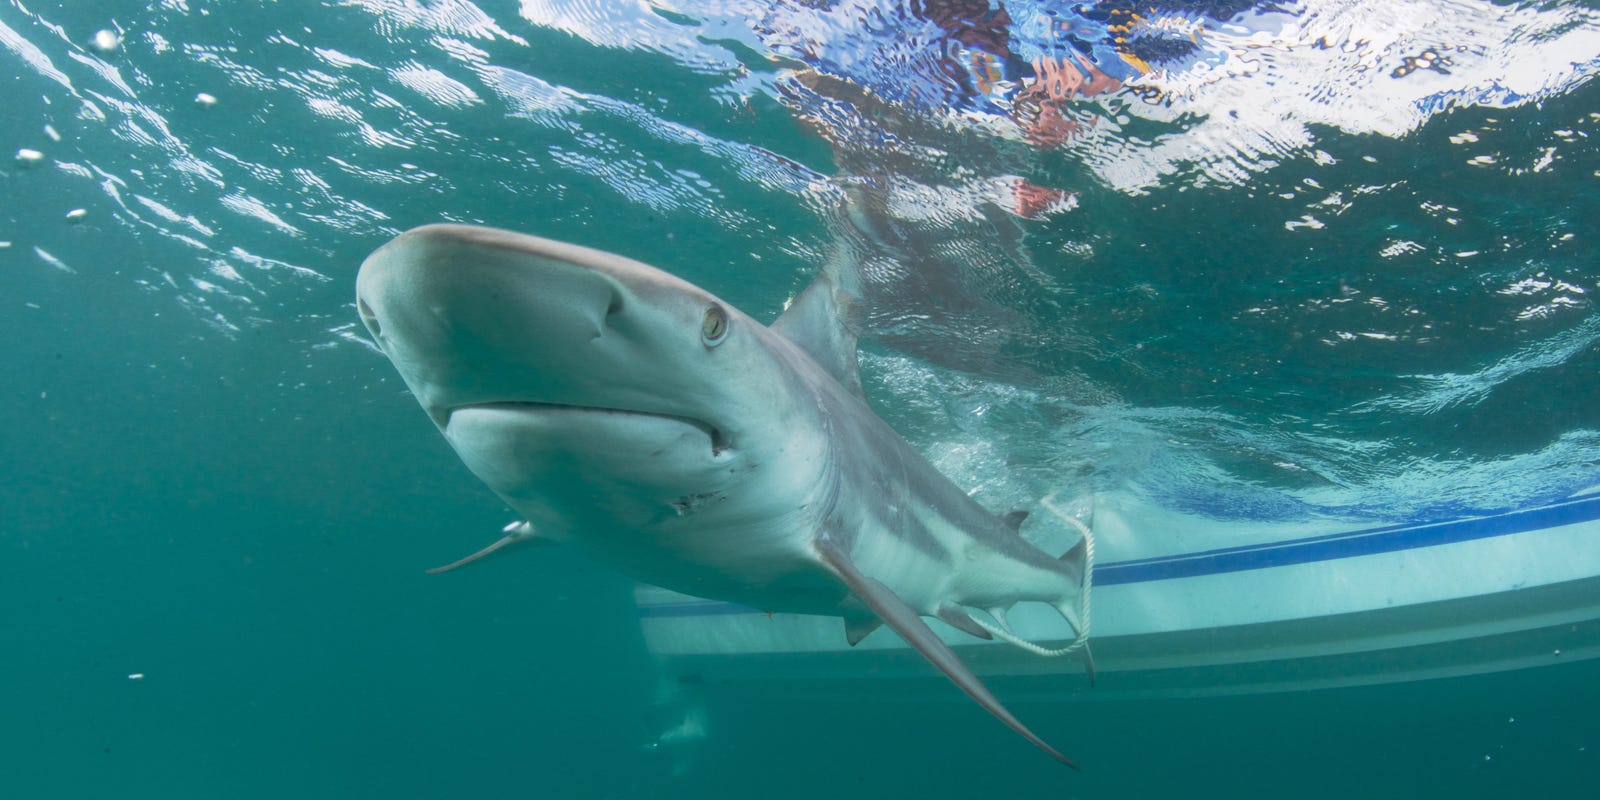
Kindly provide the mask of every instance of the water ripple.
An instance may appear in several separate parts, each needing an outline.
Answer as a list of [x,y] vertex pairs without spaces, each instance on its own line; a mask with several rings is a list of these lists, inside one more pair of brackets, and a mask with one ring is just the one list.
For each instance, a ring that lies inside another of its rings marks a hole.
[[[0,57],[11,69],[6,152],[28,152],[0,176],[14,194],[0,236],[31,278],[76,284],[118,279],[193,316],[209,337],[274,325],[307,347],[367,351],[349,318],[347,282],[363,254],[397,230],[438,219],[495,223],[664,258],[663,264],[772,311],[820,263],[844,257],[862,265],[872,390],[919,445],[955,456],[944,465],[991,495],[1039,490],[1057,481],[1132,488],[1163,504],[1216,515],[1423,514],[1436,505],[1489,508],[1497,481],[1528,497],[1570,486],[1594,465],[1593,412],[1538,413],[1541,394],[1590,392],[1599,337],[1590,228],[1599,126],[1591,85],[1600,67],[1600,13],[1580,4],[1334,0],[1298,3],[1120,3],[974,3],[526,0],[517,4],[352,0],[289,14],[274,6],[224,11],[176,1],[148,5],[115,48],[94,47],[70,10],[0,6]],[[47,303],[52,283],[18,284],[22,303]]]

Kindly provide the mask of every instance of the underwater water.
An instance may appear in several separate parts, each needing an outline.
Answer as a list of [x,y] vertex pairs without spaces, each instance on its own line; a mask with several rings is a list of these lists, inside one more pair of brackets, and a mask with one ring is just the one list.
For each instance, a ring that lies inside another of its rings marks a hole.
[[1600,484],[1600,270],[1594,237],[1600,202],[1600,12],[1583,3],[1150,3],[606,2],[32,3],[0,3],[0,342],[0,797],[965,797],[974,795],[1300,797],[1584,796],[1600,768],[1600,670],[1593,661],[1426,682],[1259,695],[1012,705],[1085,770],[1063,771],[967,702],[906,702],[886,680],[880,702],[797,700],[777,688],[708,696],[713,728],[685,770],[652,748],[654,673],[626,577],[558,548],[485,562],[455,576],[422,574],[489,542],[512,514],[461,465],[365,335],[352,304],[357,266],[399,231],[440,220],[493,225],[606,249],[658,265],[769,321],[845,240],[863,281],[863,382],[876,410],[955,481],[997,510],[1057,492],[1100,493],[1217,522],[1390,524],[1461,517],[1554,502]]

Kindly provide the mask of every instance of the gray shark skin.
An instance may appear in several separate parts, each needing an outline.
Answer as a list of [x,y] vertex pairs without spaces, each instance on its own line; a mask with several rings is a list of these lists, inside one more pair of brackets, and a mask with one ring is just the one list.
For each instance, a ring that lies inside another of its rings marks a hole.
[[356,280],[360,318],[430,417],[471,471],[527,520],[507,528],[505,538],[449,568],[524,540],[566,542],[640,580],[689,594],[767,610],[843,617],[851,645],[885,621],[965,692],[1025,738],[1066,764],[1073,764],[1010,714],[923,620],[932,615],[976,636],[990,637],[971,613],[986,613],[1003,626],[1005,610],[1023,600],[1048,603],[1082,631],[1076,610],[1083,583],[1082,547],[1058,559],[1029,544],[1015,529],[1021,517],[997,518],[945,477],[870,410],[861,394],[846,294],[826,269],[771,327],[764,326],[700,288],[645,264],[601,251],[490,228],[433,224],[404,233],[367,257]]

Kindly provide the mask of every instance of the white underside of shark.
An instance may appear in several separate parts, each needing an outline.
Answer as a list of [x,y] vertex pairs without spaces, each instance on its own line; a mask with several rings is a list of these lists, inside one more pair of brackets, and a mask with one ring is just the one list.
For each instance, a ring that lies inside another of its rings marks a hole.
[[404,233],[369,256],[357,276],[358,309],[369,331],[467,467],[524,517],[500,541],[446,569],[520,541],[561,541],[640,580],[685,593],[772,611],[840,616],[852,644],[885,622],[987,710],[1053,757],[1072,763],[1012,716],[921,618],[934,616],[978,637],[1005,630],[1005,611],[1018,602],[1047,602],[1081,632],[1078,611],[1087,580],[1082,546],[1059,558],[1040,550],[1018,534],[1021,515],[996,517],[935,469],[867,407],[857,378],[851,296],[826,269],[771,327],[763,326],[707,292],[648,265],[596,250],[489,228],[436,224]]

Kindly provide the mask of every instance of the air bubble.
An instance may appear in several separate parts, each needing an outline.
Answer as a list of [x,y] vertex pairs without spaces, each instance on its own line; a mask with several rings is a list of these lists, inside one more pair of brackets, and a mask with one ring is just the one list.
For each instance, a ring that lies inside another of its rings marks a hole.
[[91,41],[93,47],[103,53],[109,53],[119,48],[123,38],[118,32],[107,29],[102,29],[94,34]]

